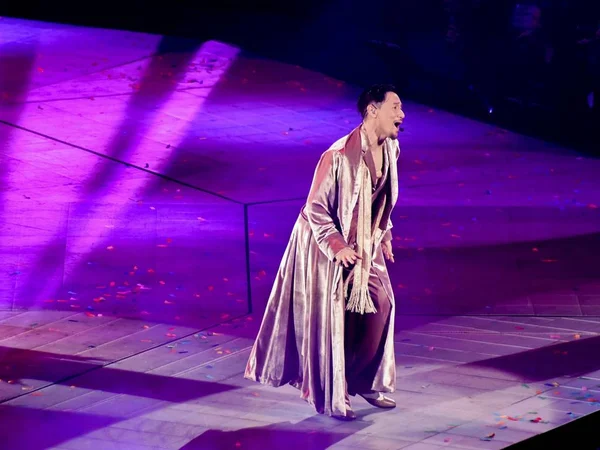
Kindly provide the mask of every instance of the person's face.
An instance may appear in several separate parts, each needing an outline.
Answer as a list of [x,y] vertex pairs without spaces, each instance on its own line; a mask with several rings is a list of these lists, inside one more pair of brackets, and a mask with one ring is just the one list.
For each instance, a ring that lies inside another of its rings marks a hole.
[[369,108],[369,114],[371,114],[375,121],[378,134],[382,137],[396,139],[398,138],[399,128],[403,122],[405,115],[402,109],[402,102],[396,93],[388,92],[385,97],[384,101],[378,105],[371,105]]

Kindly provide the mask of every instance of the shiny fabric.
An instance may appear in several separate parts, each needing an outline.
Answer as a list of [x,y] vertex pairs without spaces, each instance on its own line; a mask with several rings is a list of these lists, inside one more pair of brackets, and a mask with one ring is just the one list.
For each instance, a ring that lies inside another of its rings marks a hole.
[[362,170],[358,200],[358,216],[356,232],[356,245],[353,250],[358,254],[358,258],[355,262],[344,288],[345,295],[347,295],[346,310],[361,314],[377,312],[370,294],[368,286],[371,266],[371,258],[374,248],[372,239],[376,233],[382,211],[377,209],[375,218],[372,217],[372,178],[369,170]]
[[[330,415],[344,415],[346,411],[345,395],[346,391],[344,334],[345,306],[343,267],[335,262],[335,255],[348,245],[351,230],[355,229],[353,222],[360,187],[358,183],[364,170],[369,170],[364,161],[366,144],[359,127],[336,142],[321,157],[317,166],[307,201],[295,224],[276,277],[257,338],[252,348],[245,372],[245,378],[273,386],[280,386],[288,383],[300,389],[301,397],[313,405],[318,412]],[[395,364],[393,342],[394,318],[394,297],[381,246],[382,240],[391,238],[392,223],[390,217],[398,195],[397,161],[400,150],[397,141],[389,139],[383,144],[388,169],[383,202],[374,202],[374,206],[381,209],[380,226],[375,234],[371,267],[391,303],[388,324],[381,359],[377,365],[371,387],[374,392],[393,392],[395,388]]]

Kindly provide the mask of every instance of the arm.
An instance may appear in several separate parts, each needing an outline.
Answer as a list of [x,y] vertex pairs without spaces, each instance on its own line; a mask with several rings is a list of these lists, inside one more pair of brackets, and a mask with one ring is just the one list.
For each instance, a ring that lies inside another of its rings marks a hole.
[[320,249],[326,254],[330,261],[334,260],[337,253],[341,250],[349,247],[337,227],[334,219],[335,215],[334,207],[336,196],[336,185],[337,165],[335,160],[336,156],[332,151],[327,151],[322,155],[316,168],[305,210],[308,220],[310,226]]
[[[387,226],[387,230],[384,235],[382,239],[382,242],[388,242],[392,240],[392,234],[391,229],[393,226],[392,222],[390,217]],[[396,168],[397,166],[397,162],[399,158],[400,150],[399,144],[397,140],[395,143],[394,155],[396,159]]]

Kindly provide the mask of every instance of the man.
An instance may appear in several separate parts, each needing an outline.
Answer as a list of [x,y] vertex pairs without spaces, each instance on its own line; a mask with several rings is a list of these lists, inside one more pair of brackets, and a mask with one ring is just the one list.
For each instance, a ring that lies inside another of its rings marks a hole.
[[393,263],[390,216],[398,195],[397,160],[399,156],[398,133],[405,116],[400,99],[392,85],[376,85],[361,93],[358,102],[358,108],[363,120],[361,125],[332,145],[321,157],[315,172],[308,199],[297,220],[279,268],[260,329],[246,368],[245,377],[272,386],[291,384],[301,390],[301,396],[319,411],[345,421],[356,417],[350,403],[350,397],[358,394],[375,407],[394,408],[396,403],[382,394],[395,390],[395,364],[393,343],[394,321],[394,297],[384,258]]

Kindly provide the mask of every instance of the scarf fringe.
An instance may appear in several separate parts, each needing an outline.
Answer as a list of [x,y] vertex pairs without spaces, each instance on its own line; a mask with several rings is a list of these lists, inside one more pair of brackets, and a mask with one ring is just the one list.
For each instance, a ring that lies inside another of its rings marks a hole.
[[369,293],[368,287],[364,287],[357,285],[353,287],[353,288],[346,307],[347,311],[353,312],[361,314],[370,313],[376,313],[377,311]]

